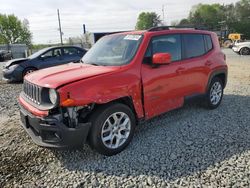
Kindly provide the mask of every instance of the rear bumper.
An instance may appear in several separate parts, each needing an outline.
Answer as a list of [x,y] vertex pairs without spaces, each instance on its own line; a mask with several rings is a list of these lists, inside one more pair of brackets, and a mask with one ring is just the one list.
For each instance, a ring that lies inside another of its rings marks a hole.
[[20,105],[21,110],[20,108],[21,124],[22,126],[35,143],[40,146],[54,148],[70,148],[79,146],[83,145],[86,141],[87,137],[90,127],[91,123],[79,123],[76,128],[69,128],[58,119],[59,115],[55,116],[37,117],[30,113]]

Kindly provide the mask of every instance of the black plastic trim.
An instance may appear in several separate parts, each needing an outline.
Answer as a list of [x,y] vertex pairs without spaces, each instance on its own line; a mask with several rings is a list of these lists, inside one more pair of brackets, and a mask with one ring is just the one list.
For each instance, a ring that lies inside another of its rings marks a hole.
[[208,91],[210,84],[213,78],[219,75],[220,74],[225,74],[225,78],[224,89],[226,87],[227,83],[227,73],[228,75],[227,70],[223,69],[219,70],[217,70],[211,73],[207,84],[206,91]]
[[26,110],[20,105],[21,110],[20,108],[21,124],[22,126],[36,144],[40,146],[52,148],[70,148],[79,146],[83,145],[86,141],[91,124],[92,123],[79,123],[76,128],[70,128],[66,126],[66,125],[59,121],[52,115],[46,117],[40,118],[42,117],[37,117],[32,114]]

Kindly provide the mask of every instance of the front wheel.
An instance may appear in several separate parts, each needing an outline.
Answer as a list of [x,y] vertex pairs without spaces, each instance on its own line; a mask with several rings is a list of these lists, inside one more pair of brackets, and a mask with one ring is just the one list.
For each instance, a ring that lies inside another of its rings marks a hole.
[[206,94],[205,99],[206,105],[209,109],[213,109],[217,108],[220,104],[222,100],[223,96],[223,84],[220,78],[216,77],[214,77],[209,86],[209,88]]
[[135,126],[136,124],[135,117],[131,109],[127,106],[123,104],[118,103],[114,104],[105,105],[99,108],[94,112],[90,118],[92,125],[90,132],[89,137],[90,146],[100,153],[109,156],[114,155],[120,152],[125,149],[125,147],[129,144],[132,139],[134,132]]
[[26,68],[23,72],[23,77],[35,71],[36,71],[36,69],[31,67],[32,68]]

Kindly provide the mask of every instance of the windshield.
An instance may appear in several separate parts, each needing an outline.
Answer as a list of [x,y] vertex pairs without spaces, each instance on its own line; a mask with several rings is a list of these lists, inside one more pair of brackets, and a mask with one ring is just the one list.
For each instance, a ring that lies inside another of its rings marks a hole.
[[38,50],[40,51],[36,52],[28,57],[30,59],[37,58],[38,57],[48,50],[48,48],[44,48],[46,49]]
[[142,35],[121,34],[119,35],[112,35],[101,38],[85,55],[82,59],[83,62],[87,64],[101,65],[106,66],[118,66],[126,64],[130,62],[134,56],[137,50],[142,39]]

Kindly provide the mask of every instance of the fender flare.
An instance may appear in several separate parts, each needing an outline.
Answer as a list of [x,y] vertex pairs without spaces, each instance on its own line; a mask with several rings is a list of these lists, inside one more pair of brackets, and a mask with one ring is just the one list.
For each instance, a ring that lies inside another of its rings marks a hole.
[[216,70],[214,71],[210,74],[206,88],[206,91],[208,91],[210,84],[213,78],[221,74],[224,74],[225,76],[224,89],[226,87],[227,81],[227,73],[228,75],[227,70],[223,69],[224,70]]

